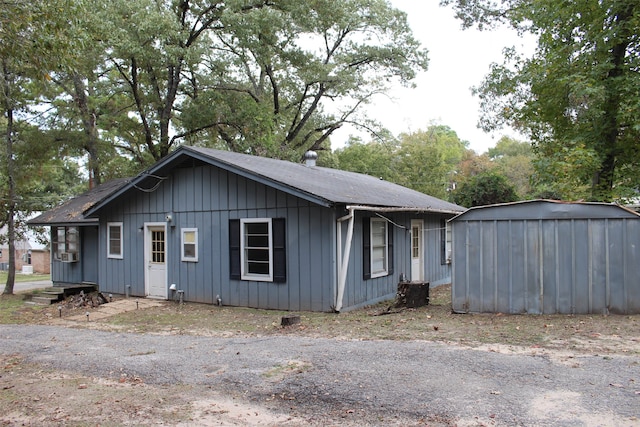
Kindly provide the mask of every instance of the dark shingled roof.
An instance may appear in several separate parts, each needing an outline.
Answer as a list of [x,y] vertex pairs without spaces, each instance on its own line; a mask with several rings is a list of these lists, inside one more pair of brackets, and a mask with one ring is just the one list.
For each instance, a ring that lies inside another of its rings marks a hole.
[[323,200],[331,204],[359,205],[392,208],[408,208],[420,211],[428,211],[458,213],[467,209],[463,207],[368,175],[335,169],[313,166],[268,158],[212,149],[191,147],[181,147],[185,150],[201,154],[200,159],[205,161],[208,159],[221,162],[229,166],[233,170],[240,170],[268,181],[278,183],[296,192],[301,192]]
[[130,178],[124,178],[120,179],[116,179],[100,185],[80,195],[69,200],[29,221],[28,225],[61,225],[70,224],[74,225],[91,224],[97,223],[99,219],[93,218],[84,218],[83,213],[94,205],[110,195],[130,180]]
[[305,199],[327,206],[339,204],[414,211],[451,213],[455,214],[465,211],[464,207],[367,175],[345,171],[232,152],[203,148],[182,146],[146,171],[132,179],[128,178],[111,181],[85,193],[29,221],[29,225],[40,225],[89,224],[96,223],[95,215],[98,210],[123,194],[156,175],[169,174],[172,168],[183,166],[186,160],[193,159],[222,168]]

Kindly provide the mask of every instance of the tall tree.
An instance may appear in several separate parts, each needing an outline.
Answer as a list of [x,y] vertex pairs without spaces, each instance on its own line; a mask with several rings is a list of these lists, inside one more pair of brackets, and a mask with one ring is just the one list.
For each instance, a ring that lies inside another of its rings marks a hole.
[[[57,144],[68,148],[71,155],[87,158],[86,166],[91,185],[98,185],[111,178],[137,174],[147,164],[126,150],[118,150],[124,145],[130,147],[122,141],[128,141],[137,133],[138,123],[132,115],[133,103],[126,93],[114,86],[112,77],[116,74],[106,60],[105,47],[98,43],[87,43],[82,50],[82,56],[70,68],[55,70],[51,75],[53,84],[46,85],[46,91],[42,98],[50,103],[51,107],[39,120],[40,126],[47,129],[56,129],[58,133]],[[95,28],[94,16],[90,15],[83,23],[90,37],[99,37]],[[132,163],[129,159],[137,160]],[[122,170],[123,165],[127,166]]]
[[337,168],[369,175],[389,181],[393,181],[395,174],[392,166],[392,160],[397,149],[397,141],[391,138],[387,141],[378,140],[365,143],[359,139],[353,138],[347,142],[346,146],[338,149],[334,152],[337,158]]
[[[181,94],[180,89],[182,84],[188,83],[187,75],[198,69],[202,52],[201,41],[211,31],[220,26],[220,15],[230,2],[199,0],[169,1],[143,0],[116,0],[96,3],[96,16],[98,20],[97,37],[107,54],[107,63],[114,72],[108,74],[112,84],[112,93],[125,92],[131,101],[128,117],[135,116],[137,127],[131,134],[122,133],[117,140],[117,147],[142,164],[160,159],[169,153],[175,141],[169,137]],[[255,0],[246,4],[247,8],[264,6],[265,0]]]
[[439,198],[446,199],[454,181],[457,167],[464,155],[467,143],[459,139],[455,131],[445,125],[432,125],[425,131],[418,131],[408,134],[400,134],[400,147],[394,160],[395,182],[408,187]]
[[215,32],[205,62],[208,74],[197,77],[183,115],[184,136],[201,143],[223,145],[235,150],[280,157],[298,158],[304,150],[325,150],[332,133],[346,122],[373,130],[376,126],[358,115],[361,106],[387,90],[393,80],[409,86],[417,71],[427,69],[427,53],[413,36],[404,13],[391,7],[386,0],[321,0],[312,2],[284,1],[275,3],[277,7],[254,9],[246,13],[223,13],[221,21],[226,31]]
[[[564,162],[570,157],[561,154],[582,146],[587,159],[595,158],[596,162],[587,161],[582,164],[582,180],[589,176],[590,198],[594,200],[609,200],[621,197],[640,187],[640,178],[635,172],[640,164],[638,145],[640,138],[640,64],[640,3],[636,0],[589,0],[559,3],[554,0],[442,0],[441,4],[453,4],[456,13],[466,27],[476,25],[481,29],[505,22],[520,31],[535,34],[539,43],[533,58],[523,58],[513,49],[506,50],[504,65],[493,64],[489,74],[475,92],[480,96],[483,112],[481,123],[485,129],[493,129],[507,123],[529,134],[539,156]],[[546,166],[556,168],[557,164],[547,161]]]
[[373,131],[380,128],[359,114],[360,107],[375,95],[384,92],[394,79],[410,87],[416,72],[427,68],[427,53],[413,37],[404,13],[390,7],[386,0],[361,0],[301,2],[297,0],[233,0],[224,2],[211,0],[111,0],[94,3],[93,12],[82,18],[92,42],[84,45],[82,61],[74,69],[55,73],[53,77],[61,92],[52,96],[55,100],[57,126],[83,133],[82,144],[89,155],[89,167],[98,181],[108,175],[106,163],[111,158],[106,143],[141,167],[160,159],[181,143],[205,145],[280,158],[298,159],[307,149],[322,150],[328,148],[330,135],[344,123],[353,123]]
[[518,197],[513,186],[508,182],[506,177],[494,172],[486,172],[475,176],[466,181],[458,188],[452,192],[453,201],[461,206],[470,207],[518,201]]
[[536,192],[532,178],[535,176],[534,171],[534,152],[530,143],[521,141],[508,137],[504,136],[496,143],[495,147],[488,149],[487,154],[491,160],[495,165],[495,170],[506,177],[521,198],[526,198],[536,197]]
[[448,198],[448,194],[455,180],[456,169],[465,155],[467,143],[459,139],[455,131],[445,125],[431,125],[425,131],[421,130],[412,133],[402,134],[396,139],[389,136],[383,141],[373,141],[365,144],[360,141],[352,141],[346,146],[335,151],[339,168],[371,175],[396,183],[439,198]]
[[14,154],[14,114],[15,108],[14,101],[15,76],[11,71],[8,59],[2,58],[2,68],[1,72],[2,84],[2,106],[6,119],[5,144],[5,165],[7,183],[6,192],[6,217],[1,219],[2,223],[7,223],[8,258],[9,264],[7,280],[3,294],[12,294],[15,280],[15,242],[16,238],[15,225],[16,203],[15,169]]
[[68,49],[72,44],[81,40],[74,28],[74,17],[82,13],[79,9],[80,4],[72,0],[36,0],[28,2],[19,0],[14,2],[0,2],[0,101],[5,121],[4,137],[6,182],[6,199],[6,216],[1,219],[7,226],[7,236],[9,252],[9,272],[4,294],[12,294],[15,280],[15,252],[17,199],[16,158],[15,147],[19,137],[17,120],[18,114],[25,111],[29,100],[37,98],[28,91],[30,80],[40,80],[48,78],[50,70],[63,66]]

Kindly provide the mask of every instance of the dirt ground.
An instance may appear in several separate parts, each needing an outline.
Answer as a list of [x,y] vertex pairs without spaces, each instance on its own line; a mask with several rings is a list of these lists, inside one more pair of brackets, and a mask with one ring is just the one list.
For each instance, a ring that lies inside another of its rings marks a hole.
[[[134,298],[127,309],[101,316],[109,305],[93,307],[72,301],[48,307],[35,307],[16,302],[21,296],[3,297],[0,323],[43,324],[121,332],[231,337],[235,336],[252,337],[279,335],[370,340],[419,340],[443,342],[451,346],[503,353],[543,354],[569,366],[576,363],[575,354],[621,355],[640,356],[640,315],[543,315],[535,316],[494,314],[470,315],[452,314],[450,308],[450,287],[444,286],[432,290],[430,305],[414,309],[394,308],[387,303],[345,313],[293,313],[300,316],[300,323],[285,327],[280,326],[282,317],[291,313],[186,303],[162,302],[142,308]],[[143,379],[122,375],[118,381],[104,379],[87,372],[62,372],[26,362],[24,355],[0,355],[0,425],[71,425],[75,426],[118,425],[230,425],[315,425],[311,420],[280,415],[263,406],[228,395],[203,400],[202,395],[212,396],[212,391],[202,387],[181,385],[159,386],[145,384]],[[282,368],[276,375],[289,375],[304,367],[293,364]],[[344,425],[354,425],[348,415],[344,413]],[[423,425],[449,425],[445,420],[440,424],[432,422]]]
[[82,374],[46,369],[38,365],[27,363],[18,355],[5,357],[0,355],[0,426],[116,426],[135,425],[204,426],[251,426],[302,425],[308,424],[303,420],[280,415],[258,404],[248,404],[239,398],[217,395],[205,387],[177,385],[167,386],[148,385],[140,378],[123,376],[117,381],[92,376],[91,373]]

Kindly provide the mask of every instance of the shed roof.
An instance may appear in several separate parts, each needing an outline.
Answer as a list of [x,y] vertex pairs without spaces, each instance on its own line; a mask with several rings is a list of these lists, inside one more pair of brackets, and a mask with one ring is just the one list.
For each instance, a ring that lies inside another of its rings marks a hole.
[[474,207],[454,217],[451,221],[510,220],[533,220],[556,219],[600,219],[623,218],[640,218],[639,214],[622,206],[611,203],[589,202],[569,202],[539,199],[509,203]]
[[190,161],[196,161],[215,166],[324,206],[332,206],[337,204],[370,206],[430,212],[461,213],[465,208],[405,187],[367,175],[334,169],[295,163],[286,161],[226,151],[194,147],[182,146],[175,151],[95,205],[88,209],[87,215],[93,215],[102,207],[125,192],[135,187],[151,187],[158,178],[168,174],[172,169],[191,165]]
[[100,185],[80,195],[68,200],[62,204],[28,221],[28,225],[82,225],[95,224],[99,220],[92,218],[87,218],[83,215],[85,211],[124,185],[131,178],[116,179]]

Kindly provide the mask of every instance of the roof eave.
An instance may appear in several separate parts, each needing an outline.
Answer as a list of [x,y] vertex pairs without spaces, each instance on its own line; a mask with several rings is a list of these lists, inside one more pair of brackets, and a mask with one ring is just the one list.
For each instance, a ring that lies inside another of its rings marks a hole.
[[28,221],[27,224],[29,226],[57,226],[55,227],[69,226],[69,227],[73,226],[77,227],[86,226],[98,225],[99,222],[98,219],[83,219],[85,220],[73,221],[74,220],[68,221]]

